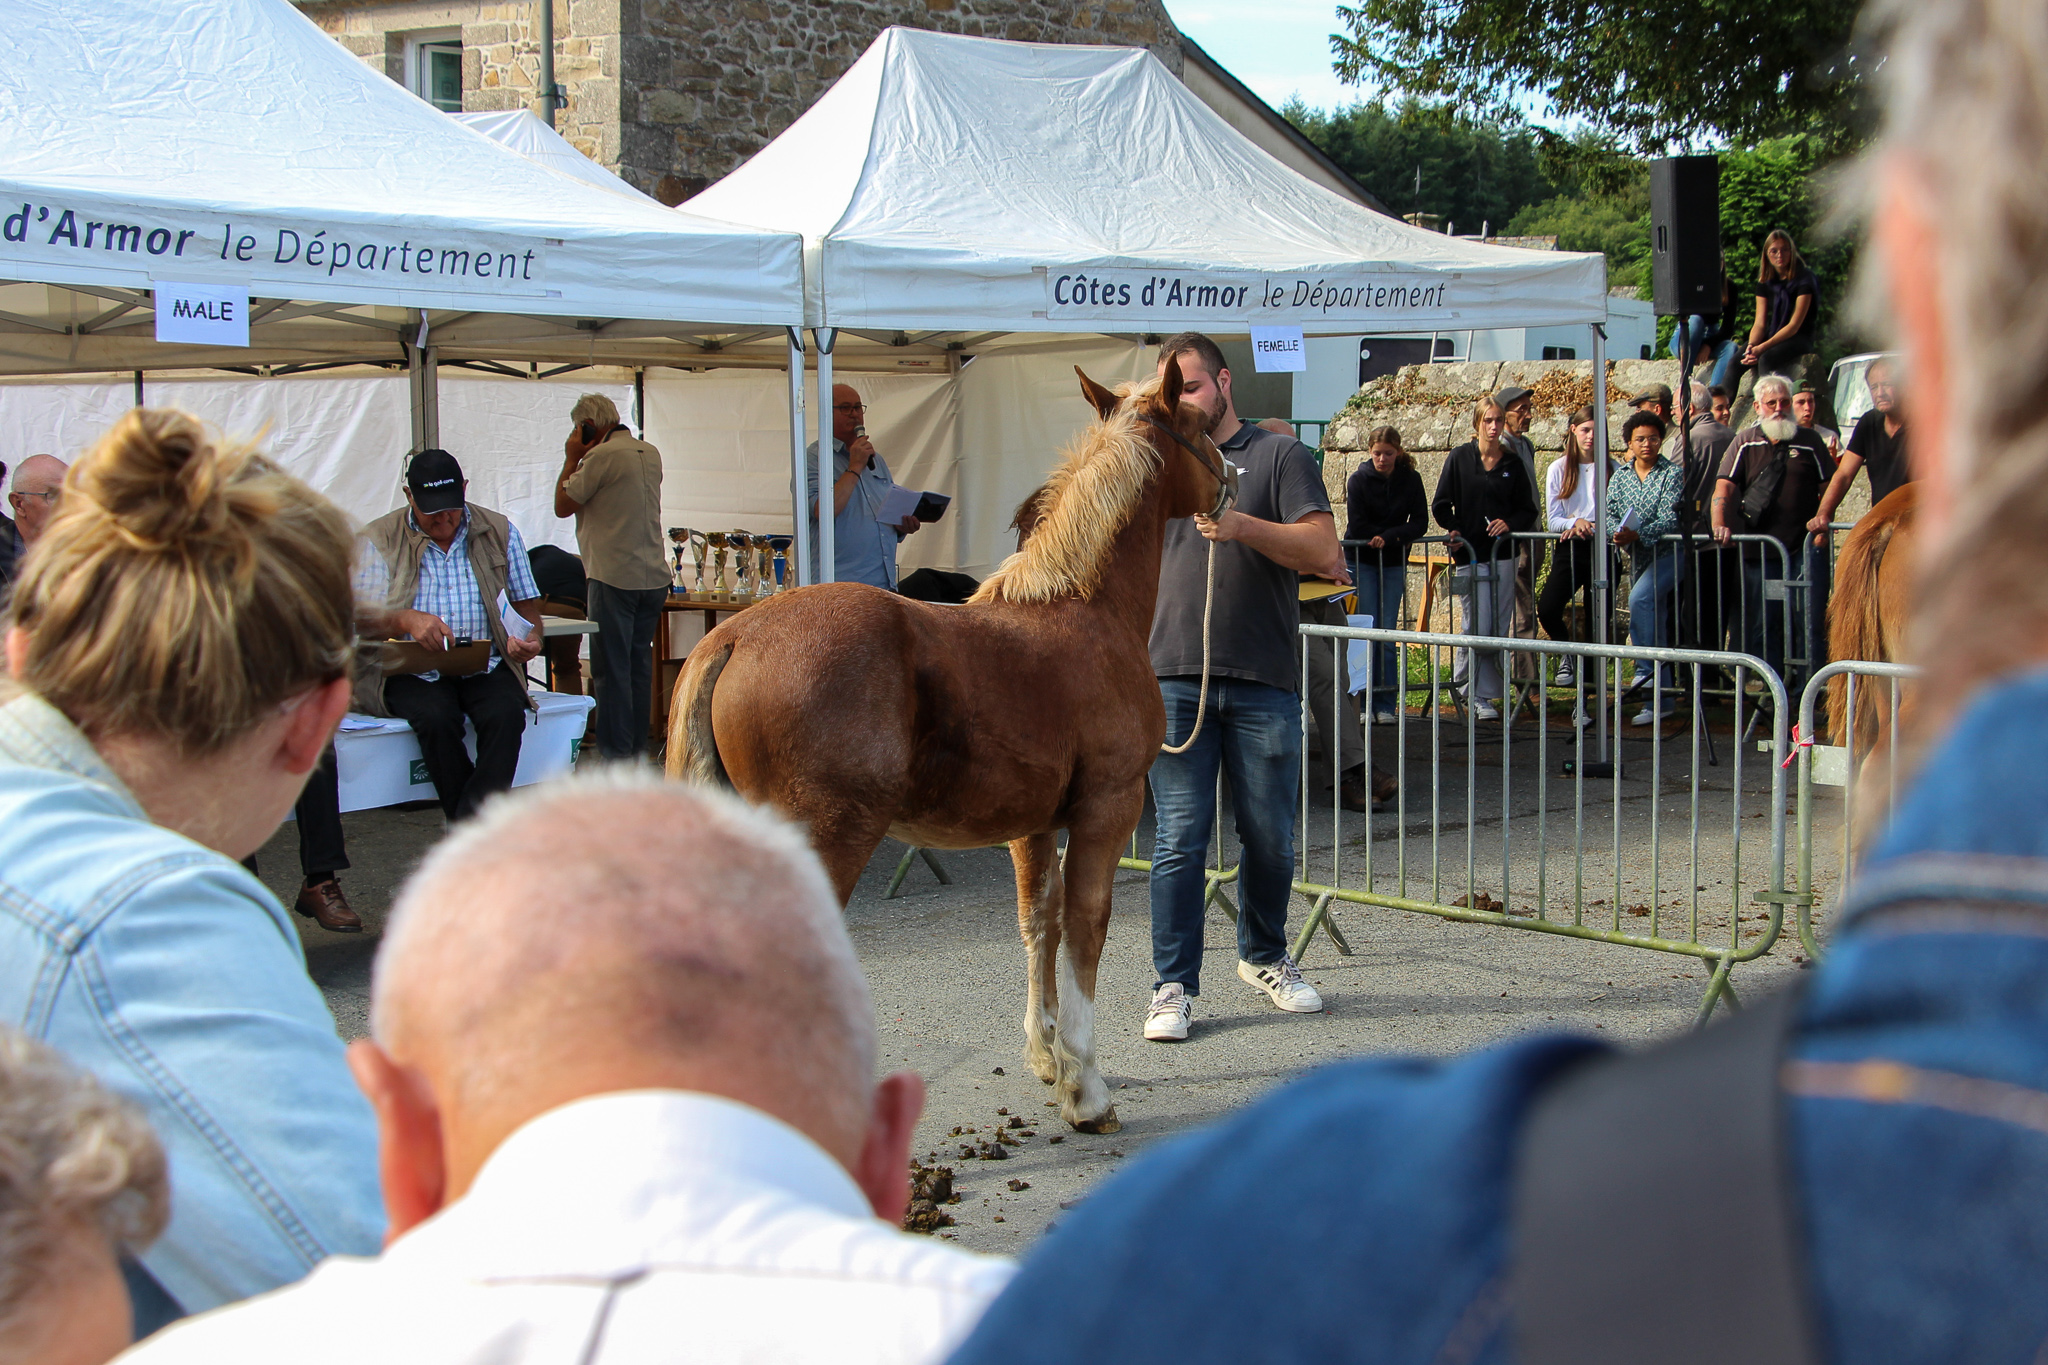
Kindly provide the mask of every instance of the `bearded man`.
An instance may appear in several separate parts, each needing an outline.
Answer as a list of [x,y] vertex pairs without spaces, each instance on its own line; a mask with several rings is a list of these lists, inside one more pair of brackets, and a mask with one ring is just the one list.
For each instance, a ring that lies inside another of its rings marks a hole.
[[[1793,419],[1791,384],[1781,376],[1766,375],[1754,388],[1757,422],[1736,435],[1723,458],[1710,508],[1714,542],[1726,547],[1732,535],[1746,532],[1773,538],[1784,548],[1782,554],[1768,545],[1752,543],[1742,550],[1746,628],[1743,648],[1766,659],[1794,696],[1806,675],[1826,662],[1826,606],[1829,572],[1826,531],[1811,535],[1808,530],[1836,469],[1822,437]],[[1765,601],[1763,582],[1797,576],[1806,582],[1805,594],[1788,594],[1784,601]],[[1786,673],[1786,644],[1799,638],[1805,640],[1805,659],[1797,680]],[[1789,629],[1782,615],[1789,605],[1798,608]]]

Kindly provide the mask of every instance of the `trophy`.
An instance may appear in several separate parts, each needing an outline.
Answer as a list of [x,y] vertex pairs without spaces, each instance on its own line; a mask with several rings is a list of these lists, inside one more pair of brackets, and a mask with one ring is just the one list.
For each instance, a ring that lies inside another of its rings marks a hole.
[[753,535],[746,530],[734,530],[726,534],[727,541],[734,551],[735,563],[735,585],[734,598],[741,601],[751,600],[755,594]]
[[708,549],[707,536],[705,532],[692,529],[688,533],[694,565],[694,581],[688,594],[690,598],[702,600],[708,596],[706,573],[706,564]]
[[684,555],[691,542],[692,533],[690,528],[668,528],[667,535],[672,545],[673,570],[672,574],[671,591],[675,593],[686,594],[689,589],[684,576]]
[[759,560],[759,595],[763,597],[776,593],[780,587],[777,569],[778,548],[774,542],[783,538],[763,534],[756,537]]
[[725,577],[728,537],[726,533],[706,532],[704,537],[710,548],[713,562],[713,575],[709,591],[706,595],[710,600],[719,601],[729,600],[730,594],[726,586]]

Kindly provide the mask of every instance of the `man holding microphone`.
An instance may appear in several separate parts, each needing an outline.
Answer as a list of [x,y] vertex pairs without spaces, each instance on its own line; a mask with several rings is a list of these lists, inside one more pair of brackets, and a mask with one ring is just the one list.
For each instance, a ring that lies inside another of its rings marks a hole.
[[[875,450],[864,425],[865,406],[859,393],[849,385],[835,384],[833,392],[833,431],[834,581],[863,582],[894,592],[897,587],[897,545],[921,525],[914,515],[885,525],[876,516],[894,483],[886,463]],[[814,441],[809,448],[807,498],[814,547],[817,542],[818,448]]]

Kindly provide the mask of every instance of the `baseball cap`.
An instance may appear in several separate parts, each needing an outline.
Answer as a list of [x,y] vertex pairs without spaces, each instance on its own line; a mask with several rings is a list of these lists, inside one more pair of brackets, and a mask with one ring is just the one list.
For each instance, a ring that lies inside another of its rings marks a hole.
[[1647,387],[1633,396],[1629,401],[1631,405],[1639,405],[1653,401],[1661,402],[1668,411],[1673,405],[1673,394],[1669,385],[1657,384]]
[[1533,397],[1533,390],[1518,386],[1509,386],[1497,392],[1492,400],[1503,410],[1524,399]]
[[406,482],[418,511],[427,515],[461,507],[465,501],[463,473],[457,461],[448,451],[430,447],[415,455],[408,466]]

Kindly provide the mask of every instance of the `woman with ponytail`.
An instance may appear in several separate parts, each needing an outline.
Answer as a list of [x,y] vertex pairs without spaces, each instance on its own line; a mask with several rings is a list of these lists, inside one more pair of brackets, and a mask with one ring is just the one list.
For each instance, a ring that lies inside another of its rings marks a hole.
[[50,523],[19,566],[5,634],[7,679],[0,690],[0,1009],[146,1112],[168,1153],[173,1212],[167,1232],[128,1271],[138,1330],[293,1282],[330,1254],[374,1254],[382,1237],[373,1118],[351,1081],[331,1014],[307,975],[298,933],[283,907],[240,863],[277,829],[348,706],[354,629],[348,521],[338,509],[258,453],[217,446],[188,415],[136,409],[72,467]]

